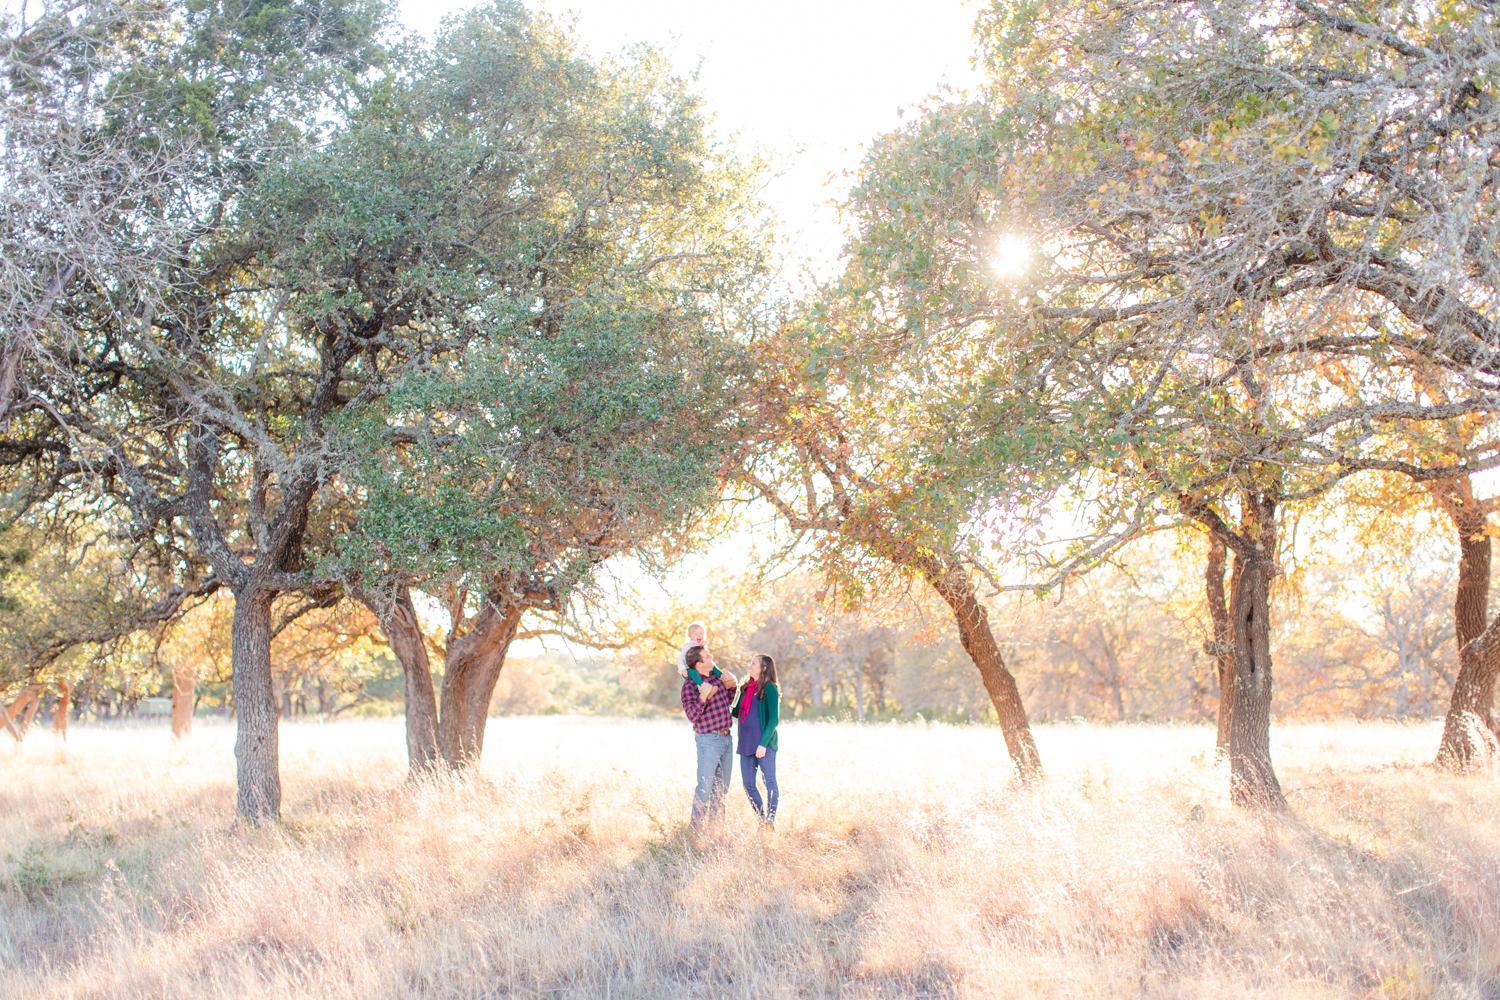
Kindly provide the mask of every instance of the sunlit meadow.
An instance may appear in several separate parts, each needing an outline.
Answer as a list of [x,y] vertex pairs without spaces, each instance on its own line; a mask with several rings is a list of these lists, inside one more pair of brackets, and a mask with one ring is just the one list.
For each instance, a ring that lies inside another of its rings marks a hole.
[[782,813],[775,833],[759,836],[737,786],[723,831],[696,850],[682,836],[691,786],[691,737],[684,723],[553,717],[491,720],[482,774],[463,780],[407,781],[399,722],[283,725],[284,824],[259,831],[234,824],[232,728],[204,723],[180,746],[161,728],[78,728],[63,748],[42,731],[5,756],[0,795],[0,996],[7,997],[1425,997],[1500,998],[1500,796],[1494,776],[1451,778],[1425,766],[1439,735],[1434,725],[1304,725],[1276,727],[1274,752],[1295,815],[1266,821],[1231,812],[1206,728],[1044,725],[1036,733],[1050,778],[1035,792],[1011,788],[1001,733],[987,727],[789,723],[783,727]]

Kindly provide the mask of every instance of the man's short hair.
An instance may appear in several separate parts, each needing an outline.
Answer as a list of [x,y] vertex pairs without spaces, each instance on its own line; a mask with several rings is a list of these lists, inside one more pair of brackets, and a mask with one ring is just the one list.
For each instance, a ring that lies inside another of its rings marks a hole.
[[703,660],[705,652],[704,647],[698,646],[689,649],[685,655],[685,661],[688,668],[697,668]]

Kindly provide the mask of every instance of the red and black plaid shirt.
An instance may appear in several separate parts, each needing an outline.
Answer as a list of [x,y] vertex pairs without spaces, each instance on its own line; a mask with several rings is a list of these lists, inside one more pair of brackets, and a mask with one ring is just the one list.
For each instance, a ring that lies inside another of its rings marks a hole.
[[695,734],[701,734],[726,732],[731,728],[730,699],[728,689],[720,677],[711,674],[705,679],[718,689],[707,702],[702,700],[698,687],[689,680],[684,682],[681,693],[681,700],[684,713],[693,724]]

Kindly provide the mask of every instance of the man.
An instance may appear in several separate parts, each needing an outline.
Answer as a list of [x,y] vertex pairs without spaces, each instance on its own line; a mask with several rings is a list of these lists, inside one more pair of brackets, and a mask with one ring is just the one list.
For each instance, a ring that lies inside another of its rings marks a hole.
[[730,781],[733,750],[730,710],[731,690],[737,683],[732,674],[715,672],[712,654],[704,646],[693,646],[685,655],[686,665],[704,677],[703,684],[697,685],[685,679],[681,693],[683,711],[694,727],[697,756],[697,778],[691,816],[692,827],[695,833],[701,832],[707,820],[722,820],[724,795]]

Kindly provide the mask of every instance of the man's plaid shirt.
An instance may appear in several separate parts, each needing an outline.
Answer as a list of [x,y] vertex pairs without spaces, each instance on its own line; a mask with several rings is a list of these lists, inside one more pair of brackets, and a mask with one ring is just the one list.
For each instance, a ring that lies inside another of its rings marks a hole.
[[731,729],[730,698],[728,689],[720,677],[711,674],[705,679],[718,689],[706,703],[701,699],[699,688],[689,680],[684,682],[681,693],[681,702],[685,714],[693,723],[695,734],[722,733]]

